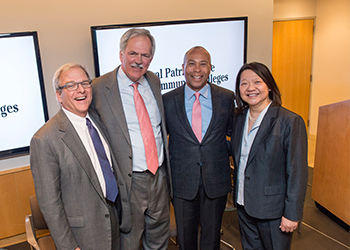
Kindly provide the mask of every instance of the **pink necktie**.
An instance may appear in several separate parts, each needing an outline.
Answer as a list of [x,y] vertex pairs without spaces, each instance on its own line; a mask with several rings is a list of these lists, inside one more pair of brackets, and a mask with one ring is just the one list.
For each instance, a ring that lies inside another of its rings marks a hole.
[[200,93],[196,91],[195,96],[196,98],[193,104],[192,113],[192,128],[199,142],[201,142],[202,138],[202,122],[201,109],[201,105],[199,99]]
[[144,145],[147,165],[149,171],[154,174],[156,173],[159,166],[157,148],[154,134],[149,115],[146,108],[144,101],[138,90],[139,82],[132,84],[134,91],[134,99],[135,107],[140,127],[142,137]]

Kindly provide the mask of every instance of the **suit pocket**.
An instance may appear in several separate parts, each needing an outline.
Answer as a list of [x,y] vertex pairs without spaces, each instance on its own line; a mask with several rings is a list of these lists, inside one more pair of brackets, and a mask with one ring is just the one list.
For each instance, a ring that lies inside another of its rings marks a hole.
[[281,185],[277,186],[269,186],[265,187],[264,192],[264,194],[268,196],[271,195],[275,195],[284,194],[285,192],[286,186],[284,185]]
[[79,228],[79,227],[83,227],[85,226],[84,222],[84,218],[81,216],[79,217],[68,217],[68,219],[70,226],[74,228],[74,227]]

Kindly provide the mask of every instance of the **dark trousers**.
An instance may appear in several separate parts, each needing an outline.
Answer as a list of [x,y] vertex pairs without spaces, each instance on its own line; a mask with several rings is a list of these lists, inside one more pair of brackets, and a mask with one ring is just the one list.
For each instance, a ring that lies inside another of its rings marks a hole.
[[222,196],[211,200],[206,194],[202,185],[199,189],[198,193],[194,200],[187,200],[176,197],[173,198],[173,202],[177,227],[177,233],[180,250],[198,250],[198,241],[199,225],[201,230],[200,239],[200,250],[220,250],[220,233],[223,213],[226,205],[227,195]]
[[243,206],[238,205],[237,207],[241,237],[242,246],[244,250],[291,250],[292,233],[286,233],[281,231],[279,227],[281,223],[281,218],[275,219],[259,219],[249,216],[246,212]]

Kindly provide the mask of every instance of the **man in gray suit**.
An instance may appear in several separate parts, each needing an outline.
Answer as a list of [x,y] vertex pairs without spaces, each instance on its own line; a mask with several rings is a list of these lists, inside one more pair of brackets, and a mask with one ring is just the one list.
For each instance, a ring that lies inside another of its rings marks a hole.
[[[117,208],[118,192],[125,195],[124,181],[120,177],[116,180],[114,173],[117,164],[110,153],[108,144],[104,138],[102,128],[97,127],[88,109],[92,99],[91,80],[85,68],[78,64],[69,63],[62,66],[56,71],[54,78],[54,88],[56,92],[57,99],[62,106],[58,113],[51,119],[33,136],[30,146],[30,163],[39,205],[55,243],[57,249],[72,250],[77,249],[88,250],[116,250],[120,249],[120,242],[118,212]],[[100,139],[101,151],[95,148],[94,138],[90,137],[87,121],[95,127],[96,136]],[[100,152],[104,152],[106,162],[102,163],[100,159]],[[107,180],[106,173],[110,176],[112,184],[108,186],[109,180]],[[118,191],[117,181],[121,186]],[[108,166],[104,170],[103,166]]]
[[[169,212],[171,185],[170,169],[168,159],[166,126],[164,120],[164,111],[160,88],[160,81],[158,77],[147,70],[152,60],[155,49],[155,41],[147,29],[130,29],[122,37],[120,43],[120,55],[121,65],[114,70],[98,78],[93,81],[93,101],[91,105],[91,110],[96,110],[107,129],[112,149],[118,164],[118,172],[126,181],[127,197],[122,197],[121,238],[122,249],[140,250],[142,240],[143,249],[167,249],[169,233]],[[145,125],[148,125],[148,141],[144,133]],[[140,100],[142,103],[144,116],[140,116]],[[153,164],[150,164],[149,149],[153,155]],[[141,121],[141,117],[150,117],[145,121]]]
[[[185,75],[186,84],[168,93],[163,96],[169,139],[169,148],[174,197],[173,199],[180,249],[192,250],[197,249],[199,225],[201,229],[200,250],[220,250],[220,232],[222,217],[225,207],[228,193],[231,189],[229,154],[226,137],[231,134],[234,109],[234,93],[228,90],[207,82],[211,69],[211,58],[209,53],[202,47],[197,46],[189,50],[185,55],[182,67]],[[195,125],[198,121],[200,123],[197,131]],[[199,103],[200,110],[194,106]]]

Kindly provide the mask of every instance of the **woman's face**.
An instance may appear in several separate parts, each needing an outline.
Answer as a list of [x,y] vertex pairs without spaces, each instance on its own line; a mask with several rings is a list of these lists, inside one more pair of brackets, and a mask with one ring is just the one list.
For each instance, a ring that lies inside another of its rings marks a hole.
[[248,104],[250,108],[255,108],[261,111],[262,110],[270,103],[269,96],[269,89],[265,82],[253,71],[248,69],[242,72],[240,78],[240,87],[239,85],[241,99],[248,103]]

